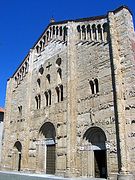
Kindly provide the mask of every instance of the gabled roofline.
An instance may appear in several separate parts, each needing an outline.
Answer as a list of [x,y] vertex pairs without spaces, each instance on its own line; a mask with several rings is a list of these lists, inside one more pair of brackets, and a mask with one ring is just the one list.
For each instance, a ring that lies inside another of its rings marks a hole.
[[[123,5],[121,6],[116,9],[112,11],[108,11],[108,13],[106,15],[96,16],[88,17],[84,18],[72,19],[60,21],[55,22],[51,23],[48,24],[48,25],[38,39],[34,44],[32,48],[30,49],[34,49],[36,45],[44,34],[49,27],[54,25],[61,24],[67,24],[69,22],[76,22],[91,21],[98,20],[107,18],[109,12],[112,12],[115,14],[119,12],[120,11],[125,8],[126,9],[130,12],[131,15],[133,15],[131,11],[128,7],[129,6]],[[16,73],[20,67],[24,62],[27,57],[28,57],[29,53],[28,51],[28,54],[27,54],[22,62],[18,67],[14,73],[11,77],[13,78],[13,77]]]
[[[29,52],[28,52],[24,59],[20,64],[11,77],[12,79],[16,73],[19,69],[21,65],[25,62],[26,58],[28,58],[29,54]],[[10,79],[9,77],[8,80]]]
[[[49,23],[48,25],[43,32],[36,42],[34,44],[32,48],[34,48],[40,39],[46,31],[47,30],[49,26],[51,26],[59,24],[65,24],[69,22],[79,22],[88,21],[92,20],[90,21],[94,20],[92,21],[97,20],[103,19],[108,17],[107,16],[108,13],[105,15],[95,16],[83,18],[74,19],[70,19],[61,21],[53,22],[54,23]],[[123,5],[121,6],[116,9],[112,11],[109,11],[109,12],[113,12],[115,14],[120,11],[124,8],[128,10],[131,14],[132,16],[132,13],[130,9],[127,7],[129,6]]]

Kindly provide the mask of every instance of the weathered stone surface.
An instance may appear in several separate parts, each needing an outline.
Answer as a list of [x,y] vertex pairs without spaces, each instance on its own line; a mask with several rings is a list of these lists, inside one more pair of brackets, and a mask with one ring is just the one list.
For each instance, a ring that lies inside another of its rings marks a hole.
[[[109,178],[113,180],[129,177],[130,173],[134,175],[135,157],[135,111],[135,90],[134,86],[135,82],[135,35],[132,20],[132,16],[127,7],[122,7],[112,12],[110,12],[105,16],[89,18],[80,20],[59,22],[50,24],[38,41],[30,51],[20,66],[9,80],[7,85],[6,112],[4,130],[4,140],[2,158],[2,169],[7,170],[25,171],[59,175],[65,177],[78,177],[87,178],[94,177]],[[132,180],[134,176],[130,176]]]

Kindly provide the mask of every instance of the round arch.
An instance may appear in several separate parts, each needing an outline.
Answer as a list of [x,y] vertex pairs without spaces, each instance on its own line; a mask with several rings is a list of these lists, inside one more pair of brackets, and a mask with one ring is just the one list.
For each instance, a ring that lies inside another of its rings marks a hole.
[[20,153],[22,150],[22,143],[21,145],[20,141],[16,141],[14,145],[14,149],[15,147]]
[[83,140],[84,139],[93,145],[93,148],[95,145],[95,149],[97,145],[97,148],[102,149],[106,149],[105,145],[106,147],[105,143],[107,139],[106,138],[105,132],[100,128],[98,127],[92,127],[87,130],[86,131],[83,136]]
[[55,140],[56,135],[56,131],[54,125],[50,122],[46,122],[40,127],[39,132],[39,136],[43,136],[47,139],[51,139]]
[[[83,142],[85,142],[86,149],[85,149],[86,151],[91,153],[90,158],[89,155],[87,159],[90,159],[91,156],[91,161],[93,165],[92,169],[93,169],[94,174],[91,174],[97,178],[107,178],[107,159],[106,146],[106,142],[107,140],[105,132],[99,127],[94,126],[86,130],[83,136]],[[90,166],[89,162],[87,163],[88,167]],[[89,154],[88,152],[87,154]]]
[[16,141],[13,147],[14,149],[14,160],[13,164],[14,168],[18,170],[19,172],[21,170],[21,166],[22,156],[22,145],[20,141]]
[[50,122],[46,122],[40,127],[38,136],[39,136],[38,154],[38,168],[42,171],[46,172],[46,174],[55,174],[56,160],[56,140],[55,142],[56,133],[55,126]]

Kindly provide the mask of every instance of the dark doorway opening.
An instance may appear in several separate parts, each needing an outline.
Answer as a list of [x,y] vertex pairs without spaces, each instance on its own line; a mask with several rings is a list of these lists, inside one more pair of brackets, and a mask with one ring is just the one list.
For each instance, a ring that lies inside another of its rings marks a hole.
[[[45,154],[41,161],[43,162],[44,166],[44,170],[46,170],[46,174],[55,174],[56,162],[56,148],[55,141],[56,133],[54,125],[50,122],[45,122],[47,123],[44,123],[41,127],[39,132],[41,136],[41,139],[44,139],[45,143],[45,144],[43,145],[47,147],[43,150],[42,151],[42,153],[46,153]],[[43,152],[45,150],[46,148],[46,152]]]
[[107,157],[106,144],[106,140],[107,142],[106,136],[104,132],[101,128],[97,127],[92,127],[88,129],[85,133],[83,137],[87,141],[92,144],[91,145],[93,150],[94,156],[94,158],[92,159],[95,166],[94,169],[96,179],[97,178],[107,178]]
[[21,157],[22,149],[22,144],[18,141],[17,141],[14,146],[17,150],[18,151],[17,154],[17,158],[16,156],[18,163],[17,170],[20,171],[21,169],[21,163],[22,155]]
[[21,153],[19,153],[19,157],[18,164],[18,171],[22,170],[21,169]]
[[49,174],[55,174],[55,144],[53,145],[47,145],[47,153],[46,156],[47,154],[46,159],[46,173]]
[[95,166],[95,177],[98,178],[107,178],[107,165],[106,154],[106,150],[95,150],[94,152]]

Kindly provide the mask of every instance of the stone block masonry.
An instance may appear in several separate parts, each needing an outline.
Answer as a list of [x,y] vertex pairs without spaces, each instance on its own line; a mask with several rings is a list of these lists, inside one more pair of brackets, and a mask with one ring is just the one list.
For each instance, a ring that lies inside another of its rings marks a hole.
[[88,178],[102,178],[114,180],[131,180],[135,179],[135,135],[135,114],[134,110],[135,106],[135,60],[134,62],[135,54],[135,35],[131,11],[126,7],[123,6],[103,16],[64,21],[60,22],[51,22],[35,44],[31,49],[24,60],[7,83],[6,104],[6,109],[4,127],[4,138],[2,152],[2,170],[54,175],[72,179],[73,178],[87,179]]

